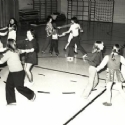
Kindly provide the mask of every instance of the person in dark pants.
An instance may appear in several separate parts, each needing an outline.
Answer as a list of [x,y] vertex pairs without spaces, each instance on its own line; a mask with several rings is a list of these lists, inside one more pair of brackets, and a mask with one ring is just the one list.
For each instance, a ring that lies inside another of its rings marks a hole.
[[50,49],[51,54],[50,52],[51,55],[53,52],[53,48],[55,51],[57,57],[59,54],[58,45],[58,41],[59,37],[63,36],[64,35],[59,35],[58,32],[56,25],[56,23],[53,23],[53,26],[52,37]]
[[[42,53],[46,53],[45,52],[49,45],[51,45],[52,33],[53,28],[52,23],[53,20],[51,16],[50,15],[47,19],[47,22],[45,30],[46,30],[46,35],[47,35],[45,43],[43,48],[42,49]],[[49,51],[50,53],[50,50]]]
[[[30,89],[26,87],[24,87],[24,83],[25,73],[22,66],[19,55],[20,55],[20,53],[17,48],[16,45],[15,40],[11,39],[8,39],[7,45],[8,49],[2,58],[1,57],[0,64],[1,64],[5,63],[6,61],[9,69],[9,73],[7,78],[6,87],[6,97],[7,105],[11,105],[16,103],[15,90],[16,87],[17,91],[23,95],[28,99],[34,101],[34,100],[36,96],[36,94]],[[30,52],[30,50],[25,50],[25,52]]]
[[87,54],[86,53],[86,52],[82,46],[80,45],[80,41],[79,32],[81,29],[80,24],[79,26],[78,21],[76,17],[74,17],[70,19],[72,20],[71,21],[72,25],[71,25],[69,30],[61,34],[63,34],[64,35],[68,33],[72,33],[73,37],[71,40],[70,44],[69,45],[69,51],[67,61],[73,61],[74,53],[74,48],[75,44],[76,44],[78,48],[79,48],[83,55]]

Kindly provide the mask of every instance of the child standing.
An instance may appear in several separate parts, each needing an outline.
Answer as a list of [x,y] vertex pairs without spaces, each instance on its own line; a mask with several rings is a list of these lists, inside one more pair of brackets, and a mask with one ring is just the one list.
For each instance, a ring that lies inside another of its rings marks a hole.
[[113,47],[112,51],[110,55],[106,55],[101,63],[97,68],[97,72],[104,68],[107,64],[108,69],[106,82],[107,84],[106,89],[107,99],[105,103],[104,101],[103,105],[107,106],[111,106],[112,105],[111,101],[112,95],[112,88],[115,82],[117,88],[124,99],[125,99],[125,94],[122,88],[122,83],[125,81],[121,73],[120,68],[120,64],[121,62],[124,66],[125,64],[125,60],[123,56],[119,55],[120,49],[119,44],[115,44]]
[[[52,36],[52,32],[53,28],[52,23],[53,20],[51,16],[50,15],[47,19],[46,29],[45,27],[47,38],[46,36],[46,41],[43,48],[42,49],[42,53],[45,53],[45,51],[51,43]],[[49,51],[50,53],[50,50]]]
[[71,25],[69,30],[63,33],[63,35],[67,34],[68,33],[72,33],[73,37],[71,40],[70,44],[69,45],[69,49],[68,56],[67,60],[69,61],[73,61],[74,53],[73,49],[74,49],[75,44],[76,44],[78,48],[79,48],[83,55],[87,53],[86,52],[80,44],[79,31],[81,28],[79,24],[78,25],[78,21],[77,18],[73,17],[71,20],[72,25]]
[[58,44],[58,39],[60,38],[57,38],[65,35],[59,35],[58,32],[56,25],[56,23],[53,23],[53,28],[52,35],[52,39],[50,49],[51,55],[53,52],[53,48],[55,51],[57,57],[59,55]]
[[4,34],[3,32],[0,32],[0,35],[3,36],[4,36],[8,34],[8,38],[6,39],[14,39],[16,41],[17,25],[17,21],[13,18],[11,18],[9,22],[8,26],[1,29],[0,30],[5,30]]
[[15,92],[14,88],[16,88],[19,93],[20,93],[30,100],[34,100],[36,96],[34,92],[30,89],[26,87],[24,87],[24,83],[25,73],[23,69],[22,64],[21,64],[18,50],[17,50],[15,41],[13,39],[9,39],[7,45],[8,49],[6,53],[4,55],[2,59],[1,57],[0,64],[1,64],[5,63],[6,61],[9,69],[9,72],[6,85],[6,97],[7,105],[15,104],[16,102]]
[[82,92],[82,96],[85,98],[89,98],[88,97],[91,93],[92,90],[97,86],[98,82],[98,75],[96,69],[97,66],[101,63],[102,59],[102,51],[104,47],[104,45],[102,41],[96,41],[94,44],[93,48],[92,53],[88,53],[85,57],[84,55],[84,60],[87,60],[89,64],[89,78],[88,83],[83,93]]
[[31,72],[31,70],[35,64],[36,65],[38,63],[37,56],[37,48],[38,50],[37,42],[35,38],[34,30],[31,29],[27,31],[27,40],[26,38],[24,45],[25,43],[25,49],[33,49],[33,52],[29,53],[26,53],[25,58],[24,71],[25,69],[26,75],[29,81],[27,85],[31,85],[30,86],[34,84],[33,81],[33,76]]

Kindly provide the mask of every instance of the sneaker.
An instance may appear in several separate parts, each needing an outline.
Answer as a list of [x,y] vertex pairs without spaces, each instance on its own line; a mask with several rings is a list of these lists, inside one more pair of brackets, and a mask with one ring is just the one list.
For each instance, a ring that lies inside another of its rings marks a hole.
[[51,52],[49,52],[52,57],[53,53]]
[[78,52],[74,51],[74,54],[78,54]]
[[66,51],[65,47],[63,50]]
[[72,62],[73,61],[73,57],[67,57],[67,61]]
[[60,53],[56,53],[57,58],[59,54]]
[[7,104],[7,106],[16,106],[16,102],[11,103]]
[[104,102],[103,105],[106,106],[112,106],[112,103]]
[[33,101],[36,99],[36,94],[34,92],[34,95],[32,99],[30,100]]
[[42,53],[45,53],[45,51],[42,51]]

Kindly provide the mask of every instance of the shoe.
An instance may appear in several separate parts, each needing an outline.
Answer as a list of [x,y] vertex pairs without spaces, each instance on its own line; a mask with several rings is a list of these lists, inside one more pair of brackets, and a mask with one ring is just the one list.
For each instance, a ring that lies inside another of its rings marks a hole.
[[66,51],[65,47],[63,50]]
[[57,58],[59,54],[60,53],[56,53]]
[[16,106],[16,102],[11,103],[7,104],[7,106]]
[[42,53],[45,53],[45,51],[42,51]]
[[112,103],[104,102],[103,105],[106,106],[112,106]]
[[73,61],[73,57],[67,57],[67,61],[72,62]]
[[36,94],[34,92],[34,95],[32,99],[30,100],[33,101],[36,99]]
[[74,54],[78,54],[79,53],[74,51]]
[[53,53],[51,52],[49,52],[52,57]]

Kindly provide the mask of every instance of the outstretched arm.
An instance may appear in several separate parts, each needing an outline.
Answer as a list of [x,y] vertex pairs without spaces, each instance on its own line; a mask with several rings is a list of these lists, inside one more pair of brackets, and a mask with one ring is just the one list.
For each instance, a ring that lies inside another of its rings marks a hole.
[[8,29],[8,27],[4,27],[0,29],[0,30],[4,30]]
[[96,69],[97,71],[98,72],[105,67],[109,60],[109,56],[105,56],[100,65],[99,66],[98,65]]
[[58,29],[70,27],[72,24],[69,24],[65,25],[57,27]]
[[125,64],[125,58],[122,56],[120,56],[120,61],[124,66]]
[[7,48],[0,48],[0,52],[3,52],[7,50]]
[[22,53],[27,53],[34,52],[34,48],[30,49],[24,49],[26,50],[19,49],[19,51],[22,55]]
[[7,35],[8,31],[4,32],[5,33],[0,32],[0,36],[4,36]]

